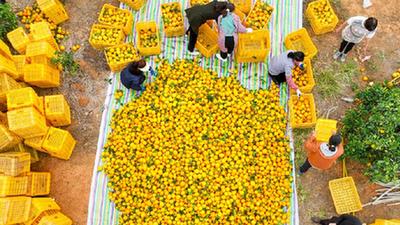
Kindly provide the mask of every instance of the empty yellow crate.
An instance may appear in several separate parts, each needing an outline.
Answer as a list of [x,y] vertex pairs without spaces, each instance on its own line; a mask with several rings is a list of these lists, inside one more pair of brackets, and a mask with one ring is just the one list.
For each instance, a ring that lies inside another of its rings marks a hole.
[[[36,137],[32,138],[29,138],[24,140],[24,144],[30,147],[31,147],[36,150],[43,152],[48,153],[45,149],[42,148],[43,143],[45,136],[45,135],[43,136]],[[47,135],[47,130],[46,133]]]
[[55,54],[56,49],[49,44],[48,42],[44,41],[39,41],[37,42],[32,42],[27,45],[26,52],[26,56],[28,57],[41,56],[45,56],[48,58],[52,58]]
[[316,55],[318,51],[316,47],[312,41],[306,29],[302,28],[298,30],[287,35],[285,39],[284,43],[287,49],[290,50],[302,51],[305,55],[306,57],[310,58],[310,59]]
[[24,80],[25,82],[35,86],[43,88],[58,87],[60,84],[60,71],[50,66],[41,64],[29,64],[24,66]]
[[[303,62],[305,66],[305,73],[302,75],[304,75],[307,82],[307,85],[303,86],[299,86],[298,82],[293,78],[294,81],[296,85],[298,85],[302,93],[311,93],[315,85],[315,80],[313,76],[313,72],[311,60],[309,58],[305,58],[304,62]],[[293,94],[295,94],[295,90],[294,89],[290,89],[290,93]]]
[[28,146],[23,144],[24,143],[19,143],[11,148],[10,147],[10,151],[15,152],[25,152],[30,154],[31,156],[31,164],[32,164],[39,161],[39,156],[36,150]]
[[333,133],[336,133],[337,127],[337,122],[336,120],[324,119],[317,119],[316,124],[315,133],[316,131],[316,138],[318,141],[327,142],[328,142]]
[[0,103],[6,103],[6,93],[10,90],[16,89],[21,87],[16,81],[7,74],[3,73],[0,73]]
[[290,96],[288,106],[289,104],[290,118],[291,128],[309,128],[314,127],[314,126],[316,123],[316,110],[315,101],[313,95],[314,94],[303,94],[301,97],[310,102],[310,109],[311,117],[311,121],[304,123],[296,123],[294,114],[295,116],[294,105],[294,99],[295,99],[299,98],[295,95],[292,95]]
[[19,77],[17,69],[13,60],[7,58],[1,55],[0,56],[0,73],[6,73],[8,74],[15,79]]
[[42,145],[43,149],[44,149],[49,152],[49,154],[55,157],[67,160],[69,159],[75,146],[76,142],[74,138],[72,136],[68,131],[52,127],[50,127]]
[[5,151],[9,148],[14,146],[21,142],[23,140],[9,130],[5,125],[0,124],[0,152]]
[[0,197],[13,196],[22,195],[26,195],[27,193],[28,182],[28,178],[27,176],[17,177],[0,175]]
[[60,212],[57,213],[52,215],[46,216],[43,217],[38,224],[39,225],[72,225],[72,220],[65,215]]
[[50,192],[50,182],[51,176],[49,172],[31,172],[27,174],[28,180],[28,184],[27,195],[30,196],[39,196],[48,195]]
[[231,0],[230,2],[234,4],[238,9],[244,13],[249,13],[252,7],[252,0]]
[[236,60],[240,63],[245,62],[264,62],[269,54],[270,44],[270,36],[268,30],[259,30],[249,33],[239,34],[239,43],[235,53]]
[[70,108],[64,96],[62,95],[53,95],[49,96],[45,96],[45,111],[46,119],[54,126],[63,126],[70,125],[71,123],[71,119]]
[[50,24],[47,22],[43,21],[41,22],[37,22],[30,25],[30,34],[32,38],[33,41],[38,42],[46,42],[52,46],[55,50],[58,50],[59,48],[57,43],[51,31]]
[[41,219],[45,216],[54,214],[60,211],[60,207],[59,206],[55,201],[55,200],[51,198],[39,197],[35,197],[37,198],[32,198],[32,202],[29,215],[29,220],[24,224],[29,225],[38,224]]
[[3,225],[21,223],[23,223],[28,220],[31,204],[31,198],[29,197],[8,197],[4,198],[0,198],[0,224]]
[[10,50],[8,46],[1,40],[0,41],[0,55],[1,55],[9,59],[12,59],[12,55]]
[[[157,55],[161,53],[161,45],[159,31],[158,27],[155,21],[150,21],[148,22],[137,22],[136,25],[137,39],[136,41],[138,50],[140,55],[145,56],[153,55]],[[143,41],[147,39],[147,40],[152,40],[149,42],[154,43],[154,45],[148,46],[147,47],[145,42]]]
[[[339,21],[339,20],[337,16],[333,10],[328,0],[318,0],[316,1],[310,2],[307,6],[306,12],[306,16],[309,21],[314,33],[318,35],[321,34],[333,31]],[[323,6],[324,10],[328,10],[332,17],[328,20],[322,21],[318,18],[316,14],[321,8],[318,6]]]
[[59,24],[69,19],[69,17],[63,5],[60,1],[56,0],[37,0],[37,3],[39,7],[43,12],[50,20],[56,24]]
[[118,0],[121,2],[126,4],[134,10],[138,11],[144,4],[146,0]]
[[362,210],[362,206],[354,181],[352,177],[346,177],[329,181],[329,187],[331,194],[336,210],[337,214],[345,214],[355,212]]
[[[133,21],[133,17],[131,12],[128,10],[119,8],[109,4],[104,4],[101,11],[98,19],[99,23],[109,25],[115,27],[122,28],[125,34],[128,35],[132,32]],[[114,17],[115,14],[119,14],[123,15],[124,21],[116,20]]]
[[20,53],[20,54],[24,54],[26,49],[27,44],[30,42],[29,36],[27,35],[22,27],[19,27],[14,30],[8,33],[7,32],[7,37],[14,49]]
[[40,110],[40,104],[38,95],[36,93],[33,88],[29,87],[24,87],[26,88],[21,88],[13,90],[8,91],[6,95],[7,99],[7,109],[10,110],[16,109],[29,106],[32,106],[39,110]]
[[23,71],[24,65],[29,63],[29,61],[25,55],[13,55],[13,60],[15,64],[18,75],[19,76],[14,79],[18,80],[23,80]]
[[[94,24],[91,29],[89,40],[89,42],[93,48],[98,49],[103,49],[106,47],[110,47],[118,44],[122,44],[124,41],[125,36],[122,28],[118,28],[107,25],[99,24]],[[108,35],[108,39],[104,39],[104,37],[107,37]]]
[[195,46],[203,56],[208,57],[210,57],[216,53],[217,53],[218,49],[219,49],[218,44],[218,35],[216,31],[211,28],[208,24],[204,24],[199,27],[199,32],[196,44]]
[[[178,2],[170,2],[172,3],[167,3],[161,4],[161,9],[163,21],[164,32],[166,37],[183,36],[185,33],[184,23],[181,4]],[[166,18],[165,15],[169,15],[173,16],[176,20],[180,20],[179,24],[175,24],[172,27],[169,23],[169,18]]]
[[[104,54],[105,54],[107,63],[113,72],[120,71],[126,67],[130,62],[137,61],[141,58],[137,50],[133,45],[132,43],[125,43],[127,44],[123,44],[110,47],[105,49]],[[132,57],[128,58],[121,58],[117,61],[113,60],[116,56],[112,55],[118,51],[120,51],[126,53]]]
[[2,175],[13,176],[17,176],[21,174],[26,173],[30,171],[30,162],[31,162],[29,153],[15,152],[8,152],[6,153],[0,153],[0,174]]
[[33,107],[24,107],[24,108],[12,110],[7,112],[8,123],[10,131],[14,132],[19,136],[23,138],[29,138],[42,136],[46,134],[47,128],[45,117],[39,113],[39,111]]

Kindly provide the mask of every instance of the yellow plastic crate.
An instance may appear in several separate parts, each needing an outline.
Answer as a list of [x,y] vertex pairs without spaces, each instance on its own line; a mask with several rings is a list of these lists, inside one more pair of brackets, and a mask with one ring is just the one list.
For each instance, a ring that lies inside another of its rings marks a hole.
[[8,74],[15,79],[19,77],[17,69],[13,60],[11,60],[5,57],[0,55],[0,73],[6,73]]
[[7,37],[14,49],[21,54],[25,54],[26,47],[27,45],[30,41],[29,36],[27,35],[22,27],[19,27],[14,30],[8,33],[7,32]]
[[216,53],[217,53],[219,49],[218,42],[218,35],[216,31],[211,28],[208,24],[204,24],[199,27],[199,32],[196,44],[195,46],[204,57],[210,57]]
[[6,93],[11,90],[20,88],[21,86],[12,78],[7,74],[3,73],[0,73],[0,103],[6,103]]
[[28,84],[22,81],[18,82],[17,82],[21,88],[26,87],[30,87]]
[[[316,123],[316,110],[315,101],[313,95],[314,94],[304,94],[300,97],[302,98],[306,101],[309,102],[310,112],[310,117],[308,122],[302,123],[296,123],[295,119],[294,102],[299,98],[295,95],[291,95],[288,103],[290,112],[290,123],[293,129],[294,128],[309,128],[313,127]],[[300,112],[299,113],[303,115],[305,113]]]
[[28,177],[25,176],[19,177],[8,176],[0,175],[0,197],[15,196],[22,195],[26,195],[27,193],[28,181]]
[[29,63],[29,61],[25,55],[13,55],[12,57],[15,64],[18,75],[19,76],[14,79],[22,81],[23,79],[23,69],[25,65]]
[[55,201],[55,200],[51,198],[39,197],[35,197],[37,198],[32,198],[32,202],[29,215],[29,220],[24,224],[29,225],[34,225],[38,224],[41,219],[45,216],[52,215],[60,211],[60,207],[59,206]]
[[49,152],[50,155],[55,157],[67,160],[69,159],[76,144],[76,141],[68,131],[52,127],[51,126],[45,138],[42,146],[45,150]]
[[53,95],[49,96],[45,96],[45,111],[46,119],[54,126],[66,126],[71,124],[71,119],[70,108],[68,104],[68,103],[63,95]]
[[[318,0],[316,1],[310,2],[307,7],[306,14],[306,16],[309,21],[314,33],[318,35],[321,34],[333,31],[338,23],[340,21],[339,20],[333,9],[330,4],[329,1],[325,0]],[[332,15],[331,16],[330,18],[326,18],[324,19],[320,18],[317,14],[322,13],[324,13],[320,11],[323,10],[328,11],[328,14]]]
[[121,2],[126,4],[134,10],[137,11],[145,4],[146,0],[118,0]]
[[[42,147],[45,136],[45,135],[43,136],[36,137],[32,138],[29,138],[24,140],[24,144],[36,150],[47,153],[49,152],[42,148]],[[47,135],[47,130],[46,133]]]
[[22,141],[23,140],[9,130],[5,125],[0,124],[0,152],[5,151],[8,149],[6,148],[10,148],[16,145]]
[[[104,4],[98,18],[99,23],[119,28],[122,28],[125,34],[128,35],[132,32],[133,21],[133,17],[131,12],[128,10],[119,8],[109,4]],[[116,19],[114,15],[118,14],[122,15],[122,18]]]
[[392,220],[376,219],[374,225],[400,225],[400,219],[398,220],[392,219]]
[[13,90],[8,91],[6,95],[7,99],[7,109],[10,110],[31,106],[35,107],[38,110],[40,110],[40,100],[34,89],[30,87],[25,87],[27,88],[21,88]]
[[69,17],[63,5],[60,1],[56,0],[37,0],[37,3],[39,7],[43,12],[50,20],[56,24],[59,24],[69,19]]
[[13,152],[9,152],[5,153],[0,153],[0,175],[15,176],[26,173],[30,171],[30,162],[31,162],[29,153]]
[[37,42],[46,42],[52,46],[55,50],[59,50],[59,47],[57,43],[51,30],[50,25],[48,22],[44,21],[40,22],[37,22],[30,25],[30,34],[32,41]]
[[354,181],[352,177],[345,177],[343,178],[337,179],[329,181],[329,187],[331,194],[336,210],[337,214],[345,214],[355,212],[362,210],[362,206]]
[[43,88],[58,87],[60,84],[60,71],[50,66],[41,64],[29,64],[24,66],[24,80],[25,82],[35,86]]
[[[137,22],[136,25],[137,39],[136,41],[138,50],[140,55],[145,56],[153,55],[157,55],[161,53],[161,45],[159,31],[158,27],[155,21],[150,21],[148,22]],[[152,44],[151,46],[146,44],[143,40],[150,39]]]
[[316,134],[316,139],[319,141],[324,142],[328,142],[330,137],[332,136],[332,133],[335,133],[337,129],[337,122],[336,120],[324,119],[317,119],[316,124],[315,130]]
[[246,18],[246,19],[245,23],[254,30],[268,30],[268,27],[269,21],[272,15],[274,8],[267,3],[260,0],[257,0]]
[[6,113],[0,112],[0,124],[5,125],[3,126],[8,126],[7,115]]
[[239,16],[240,20],[240,21],[244,21],[246,17],[246,13],[245,15],[240,9],[236,8],[235,9],[233,12],[235,14],[238,16]]
[[212,1],[213,0],[190,0],[190,6],[199,5],[203,5],[208,3]]
[[269,54],[270,46],[270,36],[268,30],[258,30],[251,33],[247,33],[239,34],[239,43],[236,49],[235,55],[236,61],[240,63],[245,62],[264,62]]
[[[140,60],[140,56],[137,50],[133,45],[132,43],[127,43],[125,44],[117,45],[112,47],[106,48],[104,52],[106,59],[107,63],[109,66],[111,71],[116,72],[116,71],[120,71],[123,69],[131,62]],[[125,56],[121,57],[121,54]]]
[[29,197],[7,197],[5,198],[0,198],[0,224],[3,225],[14,224],[19,223],[23,223],[28,220],[31,204],[31,198]]
[[50,58],[54,57],[56,49],[49,44],[48,42],[44,41],[39,41],[37,42],[32,42],[27,45],[26,52],[26,56],[29,57],[40,56],[44,56],[48,58]]
[[8,46],[1,40],[0,41],[0,55],[1,55],[11,60],[13,59],[11,52]]
[[38,112],[38,110],[33,107],[24,107],[26,108],[17,109],[7,112],[8,123],[10,131],[14,132],[19,136],[23,138],[29,138],[42,136],[46,134],[47,128],[45,117]]
[[39,196],[48,195],[50,192],[50,186],[51,176],[49,172],[31,172],[27,174],[28,182],[27,196]]
[[10,151],[15,152],[25,152],[30,154],[31,156],[31,164],[32,164],[39,161],[39,156],[36,150],[28,146],[23,144],[24,143],[19,143],[11,148],[10,147]]
[[[295,78],[293,74],[295,69],[293,71],[292,76],[294,83],[298,86],[302,93],[311,93],[315,85],[315,80],[313,74],[312,64],[310,59],[309,58],[305,58],[304,62],[303,62],[305,66],[305,73],[301,76],[305,76],[305,80],[307,83],[307,85],[301,86]],[[290,93],[293,94],[295,94],[295,90],[294,89],[290,89]]]
[[310,58],[310,59],[316,55],[318,51],[316,47],[312,41],[306,29],[302,28],[298,30],[287,35],[284,42],[286,49],[291,50],[302,51],[305,55],[306,57]]
[[234,4],[236,8],[243,12],[243,13],[247,14],[251,11],[252,5],[252,0],[230,0],[230,2]]
[[38,224],[39,225],[72,225],[72,220],[68,217],[60,212],[57,213],[52,215],[46,216],[43,217]]
[[[112,27],[108,25],[96,24],[94,24],[91,29],[89,40],[89,42],[93,48],[98,49],[103,49],[106,47],[110,47],[118,44],[122,44],[124,41],[125,36],[123,30],[124,29]],[[110,39],[106,40],[103,40],[107,33]]]
[[[182,7],[180,3],[178,2],[170,2],[172,3],[167,3],[161,4],[161,8],[163,23],[164,32],[166,37],[183,36],[185,33],[184,22],[183,18]],[[167,18],[166,15],[171,15],[176,21],[172,24],[171,18]]]

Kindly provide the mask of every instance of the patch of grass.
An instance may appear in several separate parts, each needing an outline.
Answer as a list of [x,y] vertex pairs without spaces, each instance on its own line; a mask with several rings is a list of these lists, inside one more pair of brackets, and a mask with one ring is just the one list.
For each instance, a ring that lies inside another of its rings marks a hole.
[[310,194],[310,192],[305,188],[303,186],[300,181],[299,183],[298,181],[297,187],[297,191],[299,202],[302,204],[307,200]]
[[373,60],[368,60],[366,63],[366,67],[367,71],[375,73],[378,72],[379,68],[378,64]]
[[303,149],[304,142],[306,139],[310,134],[312,130],[313,129],[295,129],[297,130],[293,130],[294,143],[295,153],[295,160],[297,168],[304,162],[306,158],[306,154],[305,153],[302,149]]

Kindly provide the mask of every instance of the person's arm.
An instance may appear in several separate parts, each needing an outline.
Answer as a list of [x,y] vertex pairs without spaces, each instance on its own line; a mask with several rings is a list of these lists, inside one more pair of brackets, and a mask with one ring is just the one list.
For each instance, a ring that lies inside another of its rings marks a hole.
[[340,26],[336,28],[335,32],[338,33],[346,26],[348,25],[348,22],[346,21],[344,22],[340,25]]
[[305,148],[307,152],[316,152],[317,147],[316,149],[315,145],[317,144],[316,135],[315,137],[315,132],[313,132],[307,139],[304,145],[304,149]]
[[146,78],[144,74],[141,74],[139,82],[139,85],[143,84],[143,82],[144,82]]
[[289,87],[295,90],[298,90],[299,89],[297,85],[294,82],[292,76],[292,70],[293,68],[291,66],[287,65],[285,69],[285,71],[286,81]]
[[245,26],[241,23],[240,18],[240,17],[235,14],[234,15],[234,19],[235,25],[237,29],[237,32],[242,33],[246,33],[247,31]]
[[370,39],[374,37],[376,30],[374,31],[369,33],[366,37],[366,39],[363,50],[364,55],[366,55],[368,48]]

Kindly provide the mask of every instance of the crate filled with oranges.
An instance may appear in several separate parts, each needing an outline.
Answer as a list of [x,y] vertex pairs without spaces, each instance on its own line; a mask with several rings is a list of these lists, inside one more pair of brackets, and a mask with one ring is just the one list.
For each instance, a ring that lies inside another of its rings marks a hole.
[[[292,71],[292,77],[294,82],[299,88],[303,93],[310,93],[315,85],[315,81],[313,75],[311,60],[307,58],[304,61],[303,69],[296,65]],[[293,89],[291,89],[292,94],[293,93]]]
[[299,97],[295,95],[291,95],[289,102],[290,117],[290,121],[292,128],[309,128],[313,127],[316,123],[316,108],[314,99],[313,94],[304,94]]
[[115,27],[122,28],[125,34],[127,35],[131,33],[132,29],[133,21],[133,17],[130,11],[123,9],[118,8],[109,4],[104,4],[101,11],[98,19],[99,23],[109,25]]
[[165,34],[167,37],[180,36],[184,35],[185,31],[183,17],[181,4],[178,2],[171,2],[173,3],[169,3],[161,4],[162,20],[163,18],[164,30]]
[[90,34],[89,41],[93,48],[100,49],[123,43],[125,36],[123,31],[121,28],[117,28],[107,25],[98,24],[94,24],[92,27]]
[[212,1],[210,0],[190,0],[190,6],[199,5],[204,5]]
[[315,34],[321,34],[333,31],[339,21],[337,16],[333,10],[328,0],[318,0],[312,2],[308,4],[306,12],[306,16],[309,21],[312,28]]
[[247,17],[245,23],[246,21],[247,26],[248,26],[255,30],[266,29],[267,29],[268,23],[274,9],[268,4],[259,0],[257,0]]
[[137,22],[136,25],[137,39],[136,41],[138,50],[140,55],[145,56],[153,55],[157,55],[161,53],[161,46],[158,27],[155,21],[151,21],[147,22]]
[[122,69],[131,62],[136,61],[140,59],[140,57],[137,51],[131,43],[127,43],[127,44],[118,45],[110,47],[105,49],[105,54],[107,62],[112,72],[123,70]]

